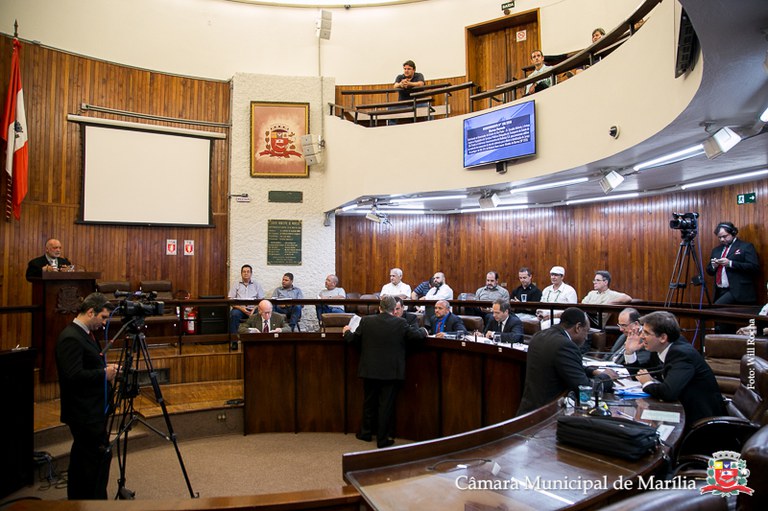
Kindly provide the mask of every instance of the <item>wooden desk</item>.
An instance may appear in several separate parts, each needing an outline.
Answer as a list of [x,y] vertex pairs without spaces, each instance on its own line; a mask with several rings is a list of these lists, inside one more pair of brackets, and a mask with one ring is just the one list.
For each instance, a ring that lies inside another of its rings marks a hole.
[[[514,509],[534,509],[539,510],[598,508],[619,497],[623,498],[637,488],[639,476],[647,483],[651,475],[663,470],[665,448],[636,462],[598,454],[559,444],[555,441],[557,417],[566,413],[556,402],[526,415],[491,427],[439,440],[375,451],[346,454],[343,459],[344,479],[353,484],[375,510],[410,510],[437,509],[448,511]],[[659,410],[682,412],[681,405],[639,400],[638,408],[620,407],[625,412],[639,417],[643,407]],[[680,421],[666,440],[674,446],[681,438],[684,420]],[[496,463],[501,468],[495,476],[491,473]]]
[[[344,342],[341,333],[287,333],[277,334],[243,334],[244,414],[244,434],[271,432],[354,432],[358,430],[362,412],[363,392],[362,380],[357,376],[359,354],[357,348]],[[407,358],[406,379],[398,396],[395,431],[398,437],[414,440],[427,440],[464,432],[513,418],[520,401],[525,371],[525,353],[506,347],[452,340],[429,338],[423,347],[415,350]]]

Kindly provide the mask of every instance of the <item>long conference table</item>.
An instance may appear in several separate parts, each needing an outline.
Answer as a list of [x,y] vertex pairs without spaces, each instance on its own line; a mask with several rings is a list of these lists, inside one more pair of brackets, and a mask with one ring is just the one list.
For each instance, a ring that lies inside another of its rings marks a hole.
[[[464,341],[431,338],[413,349],[407,360],[406,379],[399,395],[396,416],[396,436],[418,442],[386,449],[346,454],[343,459],[344,479],[355,487],[373,509],[390,510],[426,509],[457,510],[595,508],[643,489],[654,489],[652,476],[660,477],[666,467],[665,458],[681,439],[685,419],[680,404],[646,399],[611,402],[612,412],[659,426],[665,424],[665,445],[636,463],[560,444],[555,439],[557,416],[581,412],[555,402],[518,418],[514,416],[522,394],[526,352],[512,347]],[[356,432],[359,426],[363,395],[362,382],[357,376],[358,348],[345,343],[339,333],[242,334],[244,373],[244,433],[281,432]],[[652,418],[648,413],[659,413],[667,418]],[[361,443],[361,449],[369,449],[373,444]],[[668,418],[677,414],[679,421]]]

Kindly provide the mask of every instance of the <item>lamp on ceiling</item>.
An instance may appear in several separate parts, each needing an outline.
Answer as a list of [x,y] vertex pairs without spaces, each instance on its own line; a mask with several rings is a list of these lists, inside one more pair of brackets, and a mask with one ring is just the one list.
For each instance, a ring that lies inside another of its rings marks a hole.
[[612,170],[601,179],[600,179],[599,183],[604,193],[608,194],[620,185],[626,179],[621,175],[617,172]]
[[713,159],[730,150],[741,141],[741,137],[728,127],[723,127],[703,142],[704,151],[708,159]]
[[497,193],[493,193],[486,196],[481,196],[479,199],[479,204],[480,208],[485,209],[492,209],[496,208],[501,201]]

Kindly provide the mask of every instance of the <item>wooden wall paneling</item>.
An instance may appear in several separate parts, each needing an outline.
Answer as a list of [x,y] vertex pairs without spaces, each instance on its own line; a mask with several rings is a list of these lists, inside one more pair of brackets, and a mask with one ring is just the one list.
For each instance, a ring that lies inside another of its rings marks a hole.
[[[52,236],[62,240],[66,257],[89,270],[102,271],[103,279],[128,280],[137,288],[139,280],[171,279],[175,287],[189,290],[194,295],[223,293],[227,288],[228,212],[227,201],[229,154],[229,139],[213,141],[211,176],[212,228],[175,228],[77,224],[82,193],[82,140],[79,124],[66,122],[67,113],[80,113],[82,103],[157,115],[223,123],[230,123],[230,83],[167,75],[77,56],[24,42],[21,58],[22,72],[30,140],[29,192],[22,206],[21,221],[0,222],[0,305],[31,304],[31,286],[23,277],[28,260],[43,253],[45,240]],[[0,325],[5,333],[0,349],[10,349],[20,340],[22,345],[30,344],[30,319],[21,315],[0,317]],[[195,239],[196,256],[165,256],[163,248],[167,238]],[[0,87],[6,91],[10,65],[11,38],[0,36]],[[141,207],[141,197],[122,197],[118,182],[112,192],[117,203],[129,207]],[[150,124],[191,127],[181,123],[141,121]],[[103,118],[136,120],[115,115],[91,114]],[[228,129],[204,127],[203,129],[228,133]]]
[[[698,212],[702,260],[706,263],[710,251],[718,242],[712,231],[718,222],[732,220],[741,230],[740,237],[754,244],[761,258],[761,271],[757,278],[760,302],[765,303],[766,259],[768,255],[768,232],[763,228],[768,222],[766,207],[758,198],[768,196],[768,179],[755,182],[637,199],[571,207],[539,208],[521,211],[483,212],[472,215],[390,216],[391,224],[385,227],[359,217],[341,216],[336,218],[337,272],[348,290],[376,293],[387,280],[388,269],[398,265],[404,270],[404,280],[413,287],[437,270],[442,270],[455,293],[472,292],[483,285],[485,272],[494,268],[511,289],[517,286],[517,271],[522,266],[529,266],[534,271],[534,281],[542,288],[549,284],[549,269],[556,264],[566,267],[566,282],[575,287],[580,301],[592,288],[593,272],[600,269],[611,271],[614,288],[637,298],[664,302],[680,240],[680,232],[669,228],[671,213]],[[750,192],[757,193],[758,203],[737,205],[735,195]],[[711,292],[714,280],[707,275],[707,284]],[[698,301],[699,288],[690,288]]]
[[343,341],[332,344],[328,342],[319,342],[311,344],[300,344],[296,346],[297,384],[297,402],[307,404],[297,409],[297,418],[296,431],[343,431],[346,421],[344,404],[345,392],[343,371],[338,370],[344,367],[344,357],[345,347]]
[[441,355],[441,368],[442,388],[441,405],[443,430],[440,436],[448,436],[482,427],[482,404],[483,358],[477,354],[444,351]]

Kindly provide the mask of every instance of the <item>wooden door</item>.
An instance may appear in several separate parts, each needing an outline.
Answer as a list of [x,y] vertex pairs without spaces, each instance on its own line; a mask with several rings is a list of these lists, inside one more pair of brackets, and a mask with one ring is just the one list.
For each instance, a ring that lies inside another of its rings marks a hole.
[[[466,28],[467,67],[468,79],[479,85],[482,91],[492,89],[502,84],[525,76],[523,68],[531,64],[530,55],[532,50],[540,48],[539,17],[539,10],[537,9],[471,26]],[[518,32],[523,36],[518,41]]]

